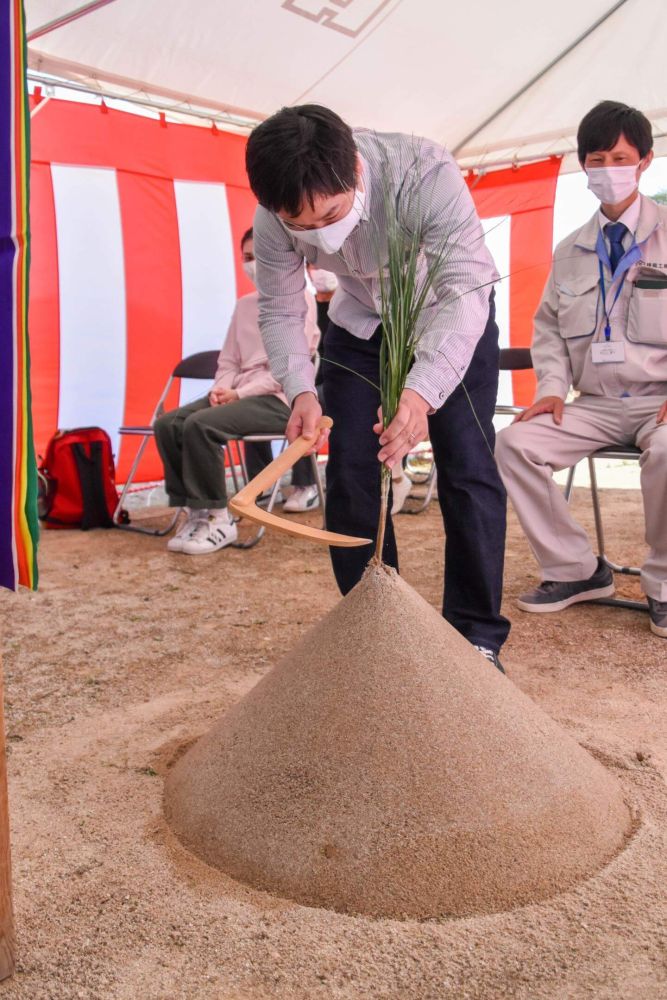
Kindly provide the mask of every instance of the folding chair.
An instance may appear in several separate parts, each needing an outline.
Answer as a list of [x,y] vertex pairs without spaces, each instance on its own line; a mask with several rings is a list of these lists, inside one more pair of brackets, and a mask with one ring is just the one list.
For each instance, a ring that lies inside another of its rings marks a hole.
[[162,393],[157,403],[149,424],[142,426],[123,426],[118,429],[121,436],[137,436],[142,438],[113,515],[113,523],[119,528],[155,536],[165,536],[173,529],[182,509],[177,509],[167,527],[160,529],[144,527],[123,521],[124,516],[123,503],[136,474],[137,469],[149,441],[154,435],[153,426],[156,420],[165,413],[164,404],[174,379],[192,378],[212,381],[215,376],[219,351],[213,350],[193,354],[181,360],[176,366],[168,378]]
[[[640,575],[640,570],[635,567],[622,566],[609,559],[605,552],[605,541],[595,465],[595,459],[626,460],[638,460],[641,453],[636,447],[611,446],[597,451],[587,458],[590,480],[590,484],[598,551],[599,555],[614,573],[629,575]],[[500,370],[522,370],[533,368],[529,348],[511,348],[501,350]],[[648,611],[648,605],[644,602],[630,601],[614,598],[596,599],[594,603]],[[564,494],[566,501],[570,501],[573,487],[576,465],[569,469]],[[497,406],[496,414],[514,414],[521,411],[521,407],[507,406]]]
[[[124,529],[160,537],[167,535],[174,528],[181,511],[179,507],[167,526],[162,529],[144,527],[124,521],[123,503],[132,483],[148,442],[154,435],[153,424],[165,412],[164,403],[175,378],[190,378],[212,381],[216,374],[219,351],[215,350],[196,353],[181,360],[169,376],[154,411],[149,425],[133,426],[124,426],[118,429],[121,435],[138,436],[142,438],[119,499],[113,518],[114,524]],[[281,442],[281,452],[288,442],[283,434],[258,434],[229,439],[222,447],[223,456],[230,471],[235,493],[249,481],[243,451],[241,443]],[[325,497],[317,462],[317,456],[311,457],[321,506],[324,513]],[[237,548],[250,548],[257,544],[263,536],[265,530],[263,526],[249,539],[232,543]],[[269,499],[268,510],[272,511],[280,484],[276,482]],[[314,359],[317,364],[317,352]]]
[[[499,351],[499,371],[508,371],[531,370],[533,366],[530,349],[522,347],[520,348],[504,348]],[[495,415],[515,415],[521,412],[523,408],[518,406],[506,404],[496,404],[495,411]]]

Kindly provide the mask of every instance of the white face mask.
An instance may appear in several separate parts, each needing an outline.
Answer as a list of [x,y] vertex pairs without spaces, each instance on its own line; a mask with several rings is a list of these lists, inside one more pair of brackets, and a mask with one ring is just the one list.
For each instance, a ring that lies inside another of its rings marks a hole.
[[255,259],[251,261],[243,261],[242,266],[245,273],[252,282],[256,285],[256,264]]
[[331,272],[321,269],[311,268],[309,274],[316,291],[320,293],[327,293],[335,291],[338,285],[336,275]]
[[365,199],[365,191],[355,187],[352,205],[349,211],[342,219],[321,228],[308,230],[296,230],[287,225],[281,220],[286,229],[292,236],[329,254],[336,253],[358,224],[364,209]]
[[625,166],[588,168],[587,172],[588,180],[588,187],[601,203],[611,205],[617,204],[628,198],[638,187],[638,180],[637,173],[639,165]]

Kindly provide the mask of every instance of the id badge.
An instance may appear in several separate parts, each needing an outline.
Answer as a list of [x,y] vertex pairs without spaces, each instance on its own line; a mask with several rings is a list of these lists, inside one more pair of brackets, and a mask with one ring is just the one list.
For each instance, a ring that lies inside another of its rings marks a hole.
[[593,364],[611,363],[609,362],[622,363],[625,359],[625,346],[623,341],[603,341],[591,344],[591,356]]

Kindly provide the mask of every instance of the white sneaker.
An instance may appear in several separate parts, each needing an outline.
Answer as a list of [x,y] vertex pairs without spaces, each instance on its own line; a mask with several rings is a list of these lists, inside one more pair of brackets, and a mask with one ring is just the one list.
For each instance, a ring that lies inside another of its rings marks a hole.
[[233,543],[237,538],[237,526],[230,518],[226,508],[223,515],[217,511],[214,515],[209,513],[208,518],[198,522],[189,538],[184,541],[182,550],[185,554],[196,555],[215,552]]
[[194,531],[197,524],[201,518],[208,515],[208,510],[193,510],[186,507],[186,517],[178,531],[167,541],[167,549],[172,552],[182,552],[185,541],[189,539]]
[[[260,494],[256,501],[255,500],[256,505],[264,509],[267,508],[271,498],[272,488]],[[274,500],[274,506],[283,503],[284,498],[280,489],[279,489]]]
[[301,487],[295,487],[289,497],[285,502],[282,508],[284,512],[302,512],[314,509],[318,507],[320,502],[317,486],[313,485]]
[[404,472],[400,479],[392,479],[392,502],[391,515],[395,515],[401,511],[412,487],[412,482]]

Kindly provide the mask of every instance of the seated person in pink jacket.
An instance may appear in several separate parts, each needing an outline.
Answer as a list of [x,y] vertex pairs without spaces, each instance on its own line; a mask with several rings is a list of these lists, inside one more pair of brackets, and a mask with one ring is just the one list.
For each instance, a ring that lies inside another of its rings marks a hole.
[[[220,354],[214,385],[207,396],[165,414],[155,422],[154,429],[156,443],[164,465],[166,489],[170,505],[186,507],[186,521],[167,544],[168,550],[194,555],[214,552],[234,542],[237,536],[236,526],[228,512],[225,474],[220,447],[228,439],[250,434],[283,434],[290,415],[290,409],[278,383],[272,377],[258,326],[258,293],[254,292],[240,298],[236,305],[225,342]],[[295,469],[297,501],[304,491],[312,502],[292,509],[307,509],[316,505],[317,489],[313,484],[309,459],[305,471]],[[307,293],[306,335],[311,351],[315,351],[319,336],[314,299]],[[271,457],[269,445],[263,449],[257,445],[248,450],[249,475],[256,475]],[[241,246],[246,273],[254,281],[253,233],[251,228],[243,236]]]

